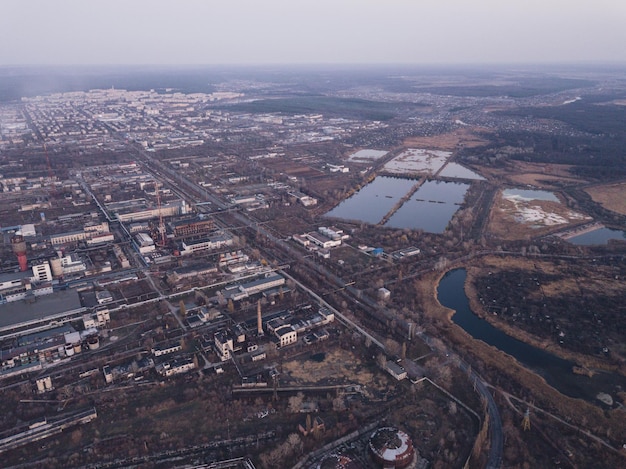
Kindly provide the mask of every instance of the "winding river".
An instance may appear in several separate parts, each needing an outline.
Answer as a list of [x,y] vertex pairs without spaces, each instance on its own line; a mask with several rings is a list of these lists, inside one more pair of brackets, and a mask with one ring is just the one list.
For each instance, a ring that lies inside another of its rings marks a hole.
[[438,286],[438,299],[441,304],[456,311],[451,320],[461,327],[474,338],[485,342],[514,357],[523,365],[544,378],[548,384],[563,394],[571,397],[584,399],[595,404],[600,404],[596,397],[600,391],[614,396],[617,391],[626,389],[626,378],[615,373],[599,372],[591,378],[573,373],[572,369],[575,363],[561,358],[544,350],[535,347],[513,338],[490,324],[473,313],[464,289],[466,274],[466,269],[456,269],[449,272],[443,277]]

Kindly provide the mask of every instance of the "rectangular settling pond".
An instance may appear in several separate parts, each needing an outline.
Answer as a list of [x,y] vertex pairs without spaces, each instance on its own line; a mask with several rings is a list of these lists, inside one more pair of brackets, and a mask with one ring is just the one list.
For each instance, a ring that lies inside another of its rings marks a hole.
[[376,179],[351,197],[345,200],[332,210],[325,215],[329,217],[360,221],[371,224],[375,224],[379,223],[401,198],[406,195],[417,182],[414,180],[381,176]]
[[410,200],[404,203],[391,217],[385,225],[386,227],[404,229],[420,229],[430,233],[443,233],[462,202],[469,188],[469,184],[438,181],[426,181],[413,195]]

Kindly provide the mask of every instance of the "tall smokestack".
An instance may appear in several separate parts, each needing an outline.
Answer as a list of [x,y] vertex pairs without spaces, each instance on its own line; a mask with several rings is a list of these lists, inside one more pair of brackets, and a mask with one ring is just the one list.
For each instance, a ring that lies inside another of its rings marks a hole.
[[260,336],[264,334],[262,324],[261,303],[260,299],[259,301],[258,299],[257,306],[257,334]]
[[16,254],[18,261],[20,269],[23,272],[27,270],[26,244],[22,235],[18,233],[11,238],[12,251]]

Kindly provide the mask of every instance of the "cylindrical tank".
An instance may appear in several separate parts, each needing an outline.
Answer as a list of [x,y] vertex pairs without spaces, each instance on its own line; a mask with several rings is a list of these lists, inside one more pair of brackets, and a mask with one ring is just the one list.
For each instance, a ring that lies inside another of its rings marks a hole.
[[45,386],[44,379],[39,379],[36,381],[37,389],[37,390],[39,393],[43,393],[45,390]]
[[53,277],[60,277],[63,275],[63,271],[62,262],[60,258],[54,258],[50,260],[50,263],[51,269]]
[[73,348],[75,353],[80,353],[82,349],[81,343],[80,342],[76,342],[78,343],[73,344]]
[[72,344],[66,344],[65,347],[65,353],[68,357],[73,356],[75,352]]
[[92,337],[90,337],[87,342],[89,350],[95,350],[99,348],[99,338],[96,336]]
[[43,379],[44,381],[45,389],[48,390],[52,389],[51,377],[49,376]]
[[371,436],[368,444],[370,452],[374,460],[384,468],[399,469],[406,468],[413,460],[415,452],[411,439],[405,432],[393,427],[382,427],[374,431]]

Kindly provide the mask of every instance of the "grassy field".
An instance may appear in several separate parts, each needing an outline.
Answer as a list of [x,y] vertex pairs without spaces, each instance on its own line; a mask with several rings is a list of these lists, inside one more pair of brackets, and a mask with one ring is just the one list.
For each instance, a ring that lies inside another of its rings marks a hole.
[[579,184],[587,182],[572,172],[573,166],[566,164],[535,163],[511,160],[507,162],[501,167],[487,167],[481,168],[481,173],[490,179],[516,185],[524,186],[531,185],[538,188],[547,189],[553,189],[574,184]]
[[365,363],[356,355],[340,348],[336,348],[325,351],[323,360],[319,361],[305,356],[283,364],[283,377],[281,381],[289,380],[290,384],[343,384],[354,383],[364,385],[371,389],[384,389],[388,387],[389,378],[371,363]]
[[466,148],[473,148],[486,145],[489,142],[477,134],[479,132],[486,132],[488,129],[476,128],[460,128],[448,133],[432,136],[417,136],[408,138],[404,142],[404,146],[408,148],[418,148],[433,149],[449,151],[453,151],[462,146]]
[[586,189],[585,191],[591,196],[593,200],[601,205],[605,208],[614,212],[624,215],[626,215],[626,183],[620,183],[618,184],[614,184],[594,186]]

